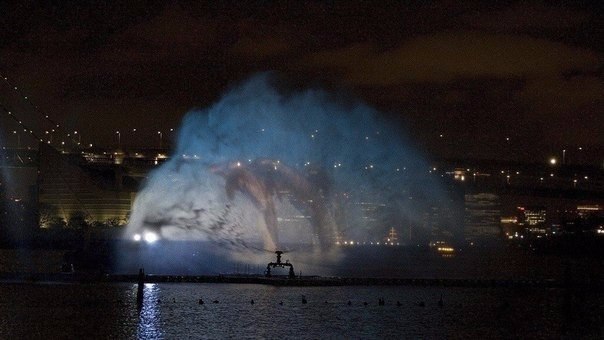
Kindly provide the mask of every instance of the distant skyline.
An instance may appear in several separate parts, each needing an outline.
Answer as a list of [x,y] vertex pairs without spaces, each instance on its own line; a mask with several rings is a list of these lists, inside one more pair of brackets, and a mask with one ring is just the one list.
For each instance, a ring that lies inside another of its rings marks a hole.
[[[10,1],[0,4],[0,73],[9,80],[0,84],[0,103],[14,110],[24,122],[37,114],[22,97],[26,95],[40,110],[62,124],[67,131],[77,131],[83,143],[105,146],[167,143],[186,111],[215,103],[224,92],[258,72],[273,71],[278,79],[295,88],[323,88],[340,98],[362,101],[380,110],[386,118],[401,126],[418,148],[432,156],[547,162],[551,157],[602,165],[604,154],[604,14],[599,1],[581,1],[551,5],[509,1],[492,3],[439,1],[397,2],[297,2],[257,3],[221,2],[217,4],[189,4],[184,2],[106,3],[40,5],[35,2]],[[26,138],[10,134],[19,126],[0,111],[0,144],[16,144],[15,137],[26,143]],[[27,124],[39,127],[39,117]],[[16,92],[9,84],[20,87]]]

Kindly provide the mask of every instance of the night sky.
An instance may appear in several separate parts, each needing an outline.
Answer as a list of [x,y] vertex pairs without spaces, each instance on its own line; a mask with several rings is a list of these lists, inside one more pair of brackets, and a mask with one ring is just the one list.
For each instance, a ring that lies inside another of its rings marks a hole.
[[[0,72],[41,110],[70,130],[79,130],[83,143],[114,147],[120,129],[122,146],[157,146],[157,130],[169,137],[169,128],[177,128],[183,115],[192,108],[206,107],[220,98],[221,94],[257,72],[272,71],[281,82],[295,88],[319,87],[332,92],[341,100],[360,100],[376,108],[403,128],[420,149],[435,157],[499,159],[542,162],[566,149],[568,159],[602,165],[604,153],[604,17],[599,1],[569,1],[554,5],[522,2],[449,1],[387,2],[222,2],[215,4],[158,1],[134,2],[83,1],[77,6],[58,1],[53,5],[27,1],[12,1],[0,3]],[[0,101],[36,127],[35,112],[5,83],[0,84]],[[2,113],[3,144],[15,145],[13,131],[19,127]]]

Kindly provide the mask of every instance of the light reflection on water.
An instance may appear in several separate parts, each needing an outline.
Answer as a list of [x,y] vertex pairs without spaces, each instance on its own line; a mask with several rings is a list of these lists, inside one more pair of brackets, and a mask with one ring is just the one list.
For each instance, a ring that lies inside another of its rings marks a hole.
[[[138,327],[137,332],[138,338],[150,339],[153,338],[161,338],[162,336],[161,326],[160,293],[160,288],[158,284],[148,283],[144,285],[143,294],[143,302],[139,309]],[[136,295],[137,288],[137,284],[133,284],[133,289]]]
[[[576,291],[569,295],[563,289],[519,288],[385,287],[278,287],[258,285],[218,284],[146,284],[143,306],[139,309],[136,302],[136,284],[0,284],[0,338],[117,338],[121,339],[194,338],[485,338],[557,338],[564,334],[571,338],[580,337],[601,338],[604,333],[602,322],[603,298],[598,291]],[[384,306],[377,305],[379,297],[386,301]],[[439,308],[438,301],[442,294],[444,305]],[[302,303],[303,294],[308,299],[307,305]],[[201,297],[205,301],[202,306],[198,302]]]

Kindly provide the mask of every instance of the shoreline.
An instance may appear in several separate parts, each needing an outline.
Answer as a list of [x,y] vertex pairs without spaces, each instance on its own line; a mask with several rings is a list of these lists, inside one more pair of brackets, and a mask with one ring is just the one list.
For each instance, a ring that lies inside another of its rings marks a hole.
[[[205,283],[228,284],[258,284],[278,286],[306,287],[347,286],[408,286],[431,287],[457,287],[480,288],[543,288],[590,287],[602,287],[604,282],[596,281],[590,282],[564,281],[552,279],[507,279],[485,278],[476,279],[428,278],[387,278],[365,277],[331,277],[309,276],[301,278],[290,279],[286,277],[266,277],[259,275],[159,275],[147,274],[144,283]],[[59,284],[66,283],[81,284],[92,283],[138,283],[138,275],[132,274],[106,274],[84,273],[51,273],[47,274],[35,273],[0,273],[0,284],[23,283],[55,283]]]

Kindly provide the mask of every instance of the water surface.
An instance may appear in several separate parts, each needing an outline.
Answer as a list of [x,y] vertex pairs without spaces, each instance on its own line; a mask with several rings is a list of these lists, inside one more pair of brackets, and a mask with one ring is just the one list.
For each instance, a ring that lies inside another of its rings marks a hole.
[[[560,289],[520,288],[389,287],[280,287],[238,284],[146,284],[143,307],[138,308],[136,301],[136,285],[127,283],[111,284],[73,284],[34,283],[30,284],[0,284],[0,338],[98,338],[105,339],[158,338],[162,339],[187,338],[402,338],[514,338],[603,337],[602,298],[598,292]],[[380,298],[385,299],[385,306],[377,305]],[[301,303],[303,295],[308,303]],[[199,304],[200,297],[205,303]]]

